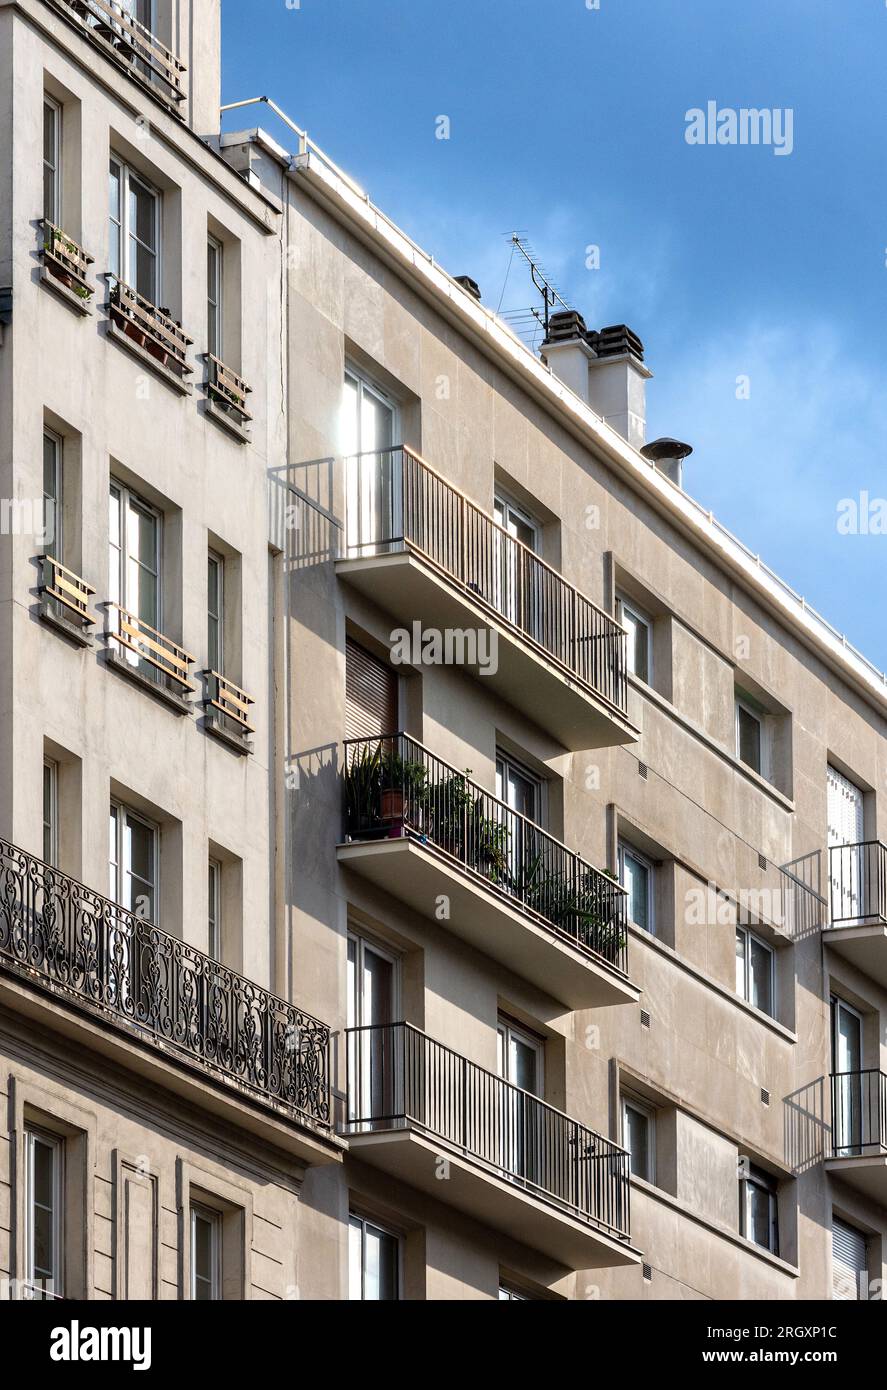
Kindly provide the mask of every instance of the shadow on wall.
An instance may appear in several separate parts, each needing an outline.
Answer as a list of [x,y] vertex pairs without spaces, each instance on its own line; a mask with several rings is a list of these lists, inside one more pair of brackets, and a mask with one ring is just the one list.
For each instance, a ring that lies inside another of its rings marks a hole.
[[268,470],[269,534],[285,556],[287,572],[332,562],[339,557],[343,527],[333,512],[335,459],[330,457]]
[[800,1174],[821,1163],[830,1150],[830,1127],[826,1119],[826,1091],[825,1078],[821,1077],[784,1099],[783,1103],[784,1121],[784,1154],[786,1163],[795,1174]]

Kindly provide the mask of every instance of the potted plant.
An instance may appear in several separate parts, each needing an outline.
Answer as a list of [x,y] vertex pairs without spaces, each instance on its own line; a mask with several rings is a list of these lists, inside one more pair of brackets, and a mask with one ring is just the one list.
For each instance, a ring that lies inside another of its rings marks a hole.
[[424,802],[426,790],[426,770],[423,764],[404,758],[399,751],[392,749],[382,755],[380,767],[380,813],[382,821],[389,822],[394,830],[399,833],[404,821],[405,805],[411,821],[420,819],[420,809]]

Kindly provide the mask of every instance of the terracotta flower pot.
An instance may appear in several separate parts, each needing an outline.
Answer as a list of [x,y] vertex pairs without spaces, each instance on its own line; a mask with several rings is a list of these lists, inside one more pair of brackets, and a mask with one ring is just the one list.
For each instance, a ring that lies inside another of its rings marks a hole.
[[404,808],[404,795],[402,789],[386,789],[381,791],[381,815],[383,820],[398,822],[402,821]]

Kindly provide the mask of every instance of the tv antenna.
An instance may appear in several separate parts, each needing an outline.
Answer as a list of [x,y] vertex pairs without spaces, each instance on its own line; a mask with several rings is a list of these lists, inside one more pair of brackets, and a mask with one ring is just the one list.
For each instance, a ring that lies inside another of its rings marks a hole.
[[527,309],[508,310],[503,316],[519,334],[534,323],[542,327],[547,339],[551,312],[559,305],[565,310],[570,310],[572,306],[567,303],[543,265],[533,246],[525,234],[515,231],[510,236],[513,257],[516,250],[529,266],[532,283],[542,299],[541,307],[531,306]]

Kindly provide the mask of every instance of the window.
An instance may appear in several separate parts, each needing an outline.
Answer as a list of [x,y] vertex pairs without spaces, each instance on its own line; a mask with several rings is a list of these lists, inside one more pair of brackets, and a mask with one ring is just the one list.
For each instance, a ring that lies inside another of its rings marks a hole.
[[43,851],[42,855],[44,862],[55,867],[58,867],[58,765],[52,759],[43,759]]
[[633,1099],[624,1098],[622,1106],[622,1145],[629,1151],[631,1173],[651,1183],[655,1182],[655,1113],[651,1108]]
[[398,541],[402,530],[399,502],[399,476],[392,465],[396,423],[396,406],[383,392],[349,369],[345,374],[341,424],[342,451],[348,461],[346,475],[346,518],[348,545],[364,553],[374,553],[372,547]]
[[532,1301],[529,1295],[511,1286],[503,1284],[499,1286],[498,1297],[498,1301]]
[[872,1143],[880,1148],[880,1106],[870,1082],[878,1079],[878,1072],[862,1072],[864,1032],[863,1015],[834,994],[830,1000],[832,1041],[832,1119],[834,1151],[842,1156],[859,1154]]
[[540,779],[530,772],[507,753],[497,749],[496,762],[496,796],[513,810],[530,820],[539,823],[542,815],[542,784]]
[[753,1165],[746,1157],[740,1159],[741,1174],[739,1186],[740,1204],[740,1232],[746,1238],[774,1254],[778,1254],[778,1207],[776,1182],[770,1175]]
[[544,573],[542,567],[523,560],[521,546],[538,555],[540,549],[541,527],[529,514],[506,496],[497,494],[494,500],[494,519],[506,534],[497,531],[493,537],[493,553],[492,560],[494,579],[492,599],[495,608],[513,623],[533,637],[540,636],[547,596]]
[[628,671],[647,684],[651,684],[652,672],[652,621],[634,605],[617,596],[617,612],[620,620],[627,631],[627,663]]
[[48,554],[63,564],[62,543],[62,518],[63,510],[62,487],[63,445],[61,437],[46,428],[43,434],[43,527]]
[[208,954],[215,960],[221,960],[221,927],[222,923],[221,912],[222,866],[219,861],[209,857],[208,864]]
[[374,1223],[352,1214],[349,1226],[349,1300],[396,1301],[400,1295],[400,1239],[393,1233]]
[[222,358],[222,263],[223,251],[221,243],[210,236],[207,242],[207,349],[210,355]]
[[543,1095],[543,1075],[544,1043],[541,1039],[504,1017],[500,1017],[498,1027],[497,1052],[497,1071],[501,1078],[539,1098]]
[[223,646],[224,626],[224,563],[222,558],[211,550],[208,555],[208,627],[207,648],[209,669],[223,675],[224,650]]
[[494,519],[509,535],[535,553],[539,553],[539,525],[531,515],[505,495],[497,493],[494,500]]
[[763,716],[745,698],[737,698],[735,718],[736,728],[736,755],[743,763],[761,776],[766,776],[767,761],[766,728]]
[[774,1016],[774,978],[775,956],[771,947],[747,928],[736,928],[736,991],[746,1001],[770,1016]]
[[221,1237],[222,1217],[220,1212],[198,1205],[191,1205],[191,1296],[193,1300],[208,1301],[221,1299]]
[[111,156],[109,164],[109,216],[110,222],[109,267],[111,275],[127,284],[155,306],[160,297],[159,257],[160,231],[160,195],[118,158]]
[[629,919],[634,925],[651,933],[655,933],[654,908],[653,902],[654,868],[653,863],[631,845],[621,844],[618,851],[619,882],[627,893],[627,908]]
[[158,832],[155,826],[119,803],[111,802],[109,832],[109,853],[110,897],[125,909],[144,919],[156,924],[158,920]]
[[868,1272],[868,1244],[866,1234],[845,1222],[833,1216],[832,1233],[832,1300],[847,1301],[867,1300],[869,1295]]
[[61,225],[61,165],[60,161],[61,143],[61,108],[53,99],[44,94],[43,105],[43,215],[46,220],[56,225]]
[[346,638],[346,688],[345,739],[356,739],[380,737],[396,733],[398,726],[398,677],[392,668],[350,638]]
[[347,1035],[349,1087],[349,1121],[365,1122],[361,1127],[371,1129],[376,1118],[390,1115],[393,1104],[394,1071],[391,1060],[398,1040],[394,1026],[400,1016],[400,960],[382,946],[361,936],[349,933],[347,947],[347,982],[346,1027],[350,1030]]
[[26,1281],[30,1297],[42,1301],[63,1296],[63,1140],[33,1128],[26,1132],[25,1195]]
[[[161,551],[161,518],[158,512],[124,486],[112,481],[109,502],[109,599],[154,629],[159,629],[161,620],[160,557]],[[124,647],[122,655],[127,662],[138,667],[144,675],[159,681],[163,673],[151,661]],[[117,616],[113,606],[110,610],[112,630],[116,630]]]

